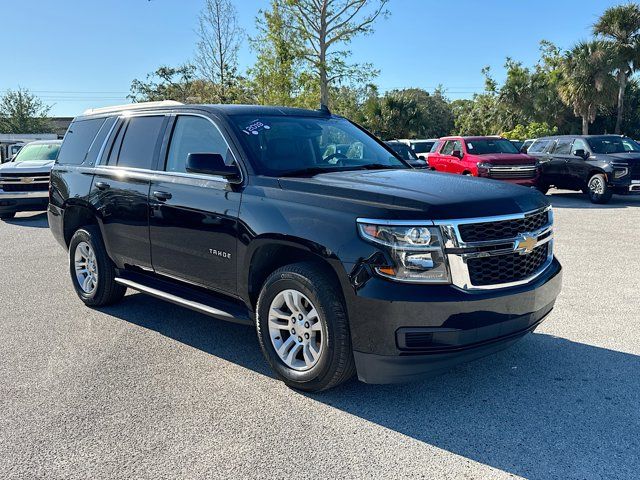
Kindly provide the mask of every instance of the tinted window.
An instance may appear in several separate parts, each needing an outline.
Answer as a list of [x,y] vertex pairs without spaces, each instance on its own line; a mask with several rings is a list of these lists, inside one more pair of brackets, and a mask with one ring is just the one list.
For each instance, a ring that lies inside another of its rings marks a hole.
[[190,116],[179,116],[176,121],[172,136],[167,158],[166,167],[166,171],[177,172],[186,172],[186,164],[187,158],[190,153],[216,153],[221,155],[227,159],[227,164],[233,160],[225,140],[217,128],[208,120],[202,117]]
[[544,151],[547,145],[549,145],[550,141],[551,140],[535,140],[529,147],[527,151],[529,153],[540,153]]
[[76,121],[70,125],[65,135],[58,159],[58,164],[78,165],[84,162],[88,151],[96,135],[104,123],[104,118]]
[[145,116],[143,117],[133,117],[129,120],[119,153],[117,165],[120,167],[131,167],[135,168],[148,169],[152,168],[154,153],[164,119],[164,116]]
[[552,153],[562,155],[566,155],[570,154],[571,151],[572,139],[559,139],[556,144],[554,148]]
[[438,149],[441,144],[441,142],[435,142],[432,147],[430,151],[430,153],[434,153],[437,152]]
[[389,145],[402,159],[406,160],[417,159],[417,155],[405,144],[399,143],[391,143],[387,145]]
[[108,158],[107,164],[115,166],[117,162],[118,155],[124,134],[126,130],[127,123],[125,121],[121,121],[116,131],[117,132],[116,137],[112,145]]
[[640,151],[640,145],[634,141],[628,138],[615,136],[603,136],[601,137],[594,137],[587,139],[593,153],[600,154],[625,153],[626,152],[636,152]]
[[97,157],[101,150],[106,138],[117,119],[116,117],[110,117],[105,120],[93,141],[85,158],[85,165],[93,165],[96,163]]
[[417,142],[413,144],[413,150],[417,153],[425,153],[430,152],[430,151],[433,146],[434,142]]
[[519,153],[518,149],[514,146],[512,142],[504,139],[479,139],[475,140],[468,140],[466,143],[468,152],[477,155],[501,153],[515,154]]

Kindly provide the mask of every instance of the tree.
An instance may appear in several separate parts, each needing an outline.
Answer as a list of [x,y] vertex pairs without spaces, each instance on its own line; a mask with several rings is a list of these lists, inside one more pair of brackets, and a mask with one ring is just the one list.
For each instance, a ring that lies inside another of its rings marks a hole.
[[370,65],[351,65],[347,63],[348,51],[335,49],[339,45],[348,44],[355,36],[370,34],[373,30],[373,24],[379,16],[388,14],[385,7],[389,0],[287,0],[286,4],[295,21],[294,27],[305,43],[304,57],[308,61],[318,80],[320,89],[320,102],[329,106],[330,85],[349,81],[364,83],[377,73]]
[[230,0],[206,0],[205,5],[200,14],[197,32],[199,38],[195,62],[202,77],[210,81],[214,86],[216,100],[221,103],[229,103],[237,100],[239,79],[237,75],[238,53],[244,34],[237,21],[237,10]]
[[51,107],[45,104],[38,98],[25,89],[18,88],[17,91],[9,90],[0,98],[0,132],[5,133],[23,134],[34,133],[42,133],[47,131],[51,128],[47,118],[49,112]]
[[615,81],[611,74],[613,67],[614,59],[610,45],[606,42],[595,40],[587,42],[580,42],[566,54],[562,67],[564,75],[559,87],[559,93],[562,100],[573,109],[575,114],[582,118],[582,134],[587,135],[589,130],[589,124],[594,121],[599,110],[613,104],[615,92]]
[[618,85],[617,108],[617,117],[615,127],[615,133],[620,135],[623,119],[624,99],[627,82],[640,63],[640,6],[634,3],[608,8],[595,24],[593,30],[595,35],[599,35],[612,41],[615,57],[615,68]]
[[252,47],[257,53],[257,59],[255,64],[249,71],[251,88],[258,103],[269,105],[299,106],[298,98],[303,87],[301,80],[301,65],[303,58],[303,50],[301,40],[292,27],[293,19],[291,14],[284,6],[285,0],[271,0],[270,10],[261,11],[256,21],[258,37],[250,39]]
[[197,78],[195,74],[195,66],[188,64],[177,67],[161,66],[154,72],[147,75],[145,81],[134,79],[131,84],[129,97],[133,102],[150,101],[175,100],[184,103],[204,103],[210,101],[215,96],[210,83]]
[[556,135],[559,129],[555,126],[551,127],[548,123],[544,122],[540,123],[536,122],[525,125],[519,124],[513,129],[509,131],[506,131],[501,134],[504,138],[516,140],[523,140],[547,136]]

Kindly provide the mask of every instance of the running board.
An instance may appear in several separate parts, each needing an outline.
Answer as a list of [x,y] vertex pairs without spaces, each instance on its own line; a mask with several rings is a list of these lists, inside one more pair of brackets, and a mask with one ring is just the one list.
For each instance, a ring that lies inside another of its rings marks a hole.
[[186,298],[192,295],[180,288],[181,292],[171,293],[166,290],[172,290],[177,289],[176,286],[171,285],[166,282],[156,282],[166,284],[170,288],[161,289],[144,284],[136,278],[136,280],[120,277],[115,277],[115,282],[132,289],[159,299],[167,301],[216,318],[236,323],[248,325],[253,325],[253,321],[245,309],[221,299],[219,300],[212,296],[206,300],[206,304],[201,298],[195,299]]

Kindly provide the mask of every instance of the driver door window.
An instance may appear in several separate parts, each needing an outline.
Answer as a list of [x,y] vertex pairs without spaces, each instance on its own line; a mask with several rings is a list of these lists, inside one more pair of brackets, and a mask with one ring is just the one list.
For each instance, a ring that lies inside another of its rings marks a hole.
[[576,151],[579,150],[584,150],[586,153],[588,150],[586,143],[583,139],[577,138],[574,142],[571,151],[572,155],[575,155]]
[[445,155],[450,156],[454,150],[455,141],[451,140],[450,140],[446,142],[445,143],[441,151],[441,155]]
[[233,164],[233,157],[226,141],[216,126],[213,125],[211,121],[202,117],[181,115],[177,117],[173,131],[168,151],[165,169],[168,172],[186,173],[187,158],[190,153],[216,153],[222,155],[227,165]]

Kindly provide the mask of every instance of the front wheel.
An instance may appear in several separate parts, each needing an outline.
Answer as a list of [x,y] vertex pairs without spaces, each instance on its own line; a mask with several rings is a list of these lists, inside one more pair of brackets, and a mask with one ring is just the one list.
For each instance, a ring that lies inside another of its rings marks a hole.
[[609,202],[612,197],[613,193],[612,189],[607,184],[605,175],[597,173],[591,176],[587,184],[589,197],[591,202],[595,204],[605,204]]
[[69,250],[69,267],[73,285],[80,299],[88,306],[97,307],[109,305],[121,300],[127,288],[115,282],[116,272],[114,264],[108,256],[98,228],[94,226],[87,226],[77,230],[70,241]]
[[258,301],[256,322],[259,342],[265,357],[279,378],[292,388],[310,392],[326,390],[347,381],[356,372],[352,351],[346,309],[340,293],[334,282],[321,265],[305,262],[282,267],[269,276],[262,288]]

